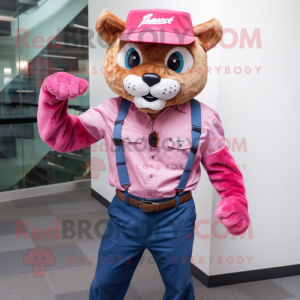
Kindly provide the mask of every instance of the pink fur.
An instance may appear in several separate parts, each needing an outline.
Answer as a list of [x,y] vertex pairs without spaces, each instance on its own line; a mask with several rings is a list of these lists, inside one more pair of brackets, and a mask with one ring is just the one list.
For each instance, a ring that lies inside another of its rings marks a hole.
[[203,156],[202,161],[203,165],[207,172],[211,182],[222,199],[217,205],[216,216],[228,230],[232,235],[239,235],[246,231],[250,222],[248,211],[248,202],[245,195],[246,191],[244,186],[243,177],[227,147],[226,146],[221,150],[212,154]]
[[89,146],[97,141],[85,128],[77,116],[72,116],[67,114],[68,104],[68,98],[73,98],[84,93],[88,86],[88,82],[85,80],[64,72],[59,72],[47,77],[44,81],[40,93],[37,119],[38,121],[38,129],[42,140],[55,150],[59,152],[69,152]]

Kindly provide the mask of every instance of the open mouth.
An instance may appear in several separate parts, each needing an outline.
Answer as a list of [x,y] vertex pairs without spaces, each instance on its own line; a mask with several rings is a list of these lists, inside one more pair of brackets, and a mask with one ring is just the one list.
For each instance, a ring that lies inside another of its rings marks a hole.
[[155,97],[150,94],[152,93],[150,93],[147,95],[142,97],[147,101],[150,102],[152,102],[158,99],[158,98]]

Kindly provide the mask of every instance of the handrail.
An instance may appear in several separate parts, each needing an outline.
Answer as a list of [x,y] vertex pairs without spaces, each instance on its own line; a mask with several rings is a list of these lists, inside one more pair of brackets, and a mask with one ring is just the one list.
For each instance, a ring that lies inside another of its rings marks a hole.
[[14,124],[31,123],[37,123],[37,117],[27,117],[21,116],[23,117],[18,117],[10,118],[12,117],[6,118],[0,118],[0,125],[10,124]]

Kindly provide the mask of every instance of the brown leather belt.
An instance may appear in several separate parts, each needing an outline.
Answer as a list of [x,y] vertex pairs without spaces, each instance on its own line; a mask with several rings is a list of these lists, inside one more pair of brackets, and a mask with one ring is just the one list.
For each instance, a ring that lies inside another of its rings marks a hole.
[[[175,197],[167,201],[163,202],[151,202],[151,200],[136,200],[132,198],[128,197],[128,201],[130,205],[140,208],[142,211],[147,212],[156,212],[168,209],[175,207],[176,203],[176,199]],[[179,203],[180,205],[190,200],[191,196],[192,196],[191,192],[188,192],[188,193],[184,195],[179,198]],[[116,194],[118,198],[124,202],[126,202],[125,197],[125,196],[120,190],[116,189]]]

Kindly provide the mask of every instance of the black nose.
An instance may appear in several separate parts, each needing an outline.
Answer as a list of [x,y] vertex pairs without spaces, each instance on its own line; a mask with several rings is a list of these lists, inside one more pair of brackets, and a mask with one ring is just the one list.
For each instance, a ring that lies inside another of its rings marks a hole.
[[148,87],[150,87],[160,82],[161,80],[160,76],[154,73],[145,73],[144,75],[143,73],[142,80],[146,83],[148,83],[146,84],[150,86]]

